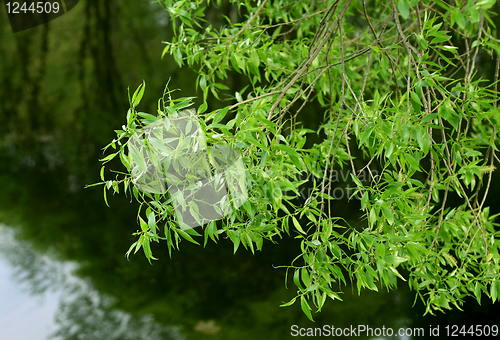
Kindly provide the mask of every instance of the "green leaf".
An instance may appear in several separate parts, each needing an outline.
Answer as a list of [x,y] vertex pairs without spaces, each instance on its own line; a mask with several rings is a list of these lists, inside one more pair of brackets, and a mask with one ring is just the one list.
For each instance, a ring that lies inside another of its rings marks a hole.
[[280,307],[284,307],[288,306],[293,305],[297,298],[297,296],[293,298],[293,299],[286,303],[281,304]]
[[435,112],[435,113],[430,114],[424,117],[421,122],[423,124],[438,118],[438,113]]
[[[436,36],[431,42],[431,44],[437,44],[439,43],[448,41],[451,37],[452,36],[449,36],[444,33],[438,33],[440,34],[436,34]],[[449,64],[450,64],[456,67],[456,65],[452,62],[445,56],[436,49],[434,49],[435,52]],[[443,31],[438,31],[441,32]]]
[[235,254],[240,244],[240,237],[239,233],[233,230],[228,230],[227,232],[230,239],[233,242],[234,246],[234,254]]
[[260,59],[258,54],[254,49],[251,53],[251,57],[252,63],[257,70],[258,68],[260,63]]
[[233,53],[231,53],[230,60],[233,67],[235,71],[237,71],[238,73],[242,73],[241,72],[237,58],[235,54]]
[[426,132],[422,139],[422,141],[421,148],[423,152],[423,156],[425,157],[428,153],[430,149],[431,143],[431,139],[430,137]]
[[192,105],[194,103],[188,98],[183,98],[185,99],[181,101],[172,106],[172,109],[175,110],[179,110],[184,109]]
[[372,131],[373,133],[374,128],[375,127],[371,126],[364,131],[360,139],[360,145],[363,145],[366,141],[371,135]]
[[198,109],[198,114],[200,114],[204,113],[207,109],[208,105],[207,102],[203,102]]
[[419,145],[419,146],[424,153],[425,156],[428,153],[430,146],[431,141],[429,136],[428,135],[426,130],[425,127],[419,126],[417,129],[417,141]]
[[498,297],[498,282],[495,280],[491,282],[490,291],[490,295],[493,302],[497,302],[496,301]]
[[134,109],[140,102],[143,96],[145,89],[146,85],[144,79],[142,83],[139,86],[134,93],[132,97],[131,104],[131,105]]
[[478,282],[475,283],[474,292],[475,296],[477,301],[480,306],[481,304],[481,289],[482,285]]
[[409,154],[405,154],[404,157],[405,159],[415,171],[419,171],[420,169],[419,165],[419,161],[412,155],[408,153]]
[[203,93],[205,93],[207,89],[207,84],[206,80],[207,80],[205,75],[201,75],[200,78],[199,82],[200,88],[201,89]]
[[148,221],[147,225],[148,225],[150,231],[154,233],[152,234],[156,234],[156,228],[157,230],[156,221],[156,216],[154,212],[152,210],[148,216]]
[[452,24],[457,23],[460,28],[463,29],[465,28],[465,24],[466,24],[464,15],[461,12],[459,7],[455,7],[452,12],[451,15],[451,22]]
[[302,228],[300,224],[295,217],[296,216],[292,216],[292,220],[295,227],[300,233],[305,234],[306,234]]
[[154,122],[158,120],[160,118],[158,117],[147,113],[141,112],[139,112],[136,114],[151,121],[152,122]]
[[105,163],[106,163],[113,159],[119,152],[118,152],[111,154],[101,159],[98,160]]
[[407,259],[405,258],[394,255],[388,255],[384,257],[384,261],[389,264],[396,265],[396,266],[399,265],[399,264],[407,261]]
[[213,124],[217,124],[219,122],[224,118],[227,113],[229,109],[229,106],[226,107],[218,110],[216,115],[215,116],[213,120]]
[[161,57],[162,60],[164,56],[170,49],[170,45],[167,45],[163,50]]
[[401,279],[401,280],[406,281],[406,279],[401,275],[397,269],[391,266],[389,266],[389,268],[395,275]]
[[104,198],[106,206],[110,207],[107,200],[107,189],[109,189],[105,186],[103,187],[104,191]]
[[293,279],[294,283],[298,288],[302,290],[303,289],[301,284],[300,281],[300,269],[296,269],[294,273]]
[[414,101],[421,107],[422,105],[422,103],[420,99],[419,95],[417,95],[414,91],[410,91],[411,97],[413,100]]
[[394,217],[392,212],[387,205],[386,201],[385,203],[384,201],[381,206],[381,209],[384,217],[385,217],[389,224],[393,224],[394,222]]
[[129,258],[129,256],[133,249],[133,248],[138,246],[138,241],[137,241],[133,243],[128,250],[125,255],[127,257],[127,261]]
[[319,284],[317,283],[315,284],[314,284],[308,287],[306,291],[307,292],[313,291],[317,289],[319,286]]
[[496,2],[496,0],[480,0],[476,3],[476,7],[481,9],[486,10],[490,9]]
[[185,239],[194,244],[199,245],[199,243],[192,238],[188,233],[181,229],[175,229],[175,232],[179,234]]
[[182,53],[179,47],[178,46],[175,50],[174,55],[174,59],[178,64],[180,66],[184,65],[183,64],[183,60]]
[[286,144],[288,144],[287,140],[280,134],[278,134],[277,133],[276,138],[282,141]]
[[313,317],[312,319],[311,309],[304,295],[301,295],[301,307],[303,311],[310,320],[314,322]]
[[230,88],[225,85],[221,83],[213,83],[214,86],[219,89],[226,90],[230,90],[228,89]]
[[143,232],[147,232],[148,230],[148,225],[140,216],[139,218],[140,222],[140,226]]
[[410,6],[408,0],[398,0],[398,9],[400,14],[404,20],[408,19],[409,15]]
[[311,283],[311,279],[310,278],[309,273],[306,267],[302,267],[301,270],[301,279],[304,285],[304,287],[308,287]]
[[304,167],[303,166],[300,161],[300,157],[301,158],[297,152],[297,151],[290,147],[282,144],[278,144],[277,147],[277,148],[286,152],[290,157],[292,161],[297,167],[298,169],[302,169]]

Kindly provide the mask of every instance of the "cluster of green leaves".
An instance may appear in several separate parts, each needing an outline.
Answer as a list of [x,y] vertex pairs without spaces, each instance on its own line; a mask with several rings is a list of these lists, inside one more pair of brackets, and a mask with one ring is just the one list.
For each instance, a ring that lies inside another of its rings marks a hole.
[[[303,1],[261,0],[255,5],[250,1],[232,1],[239,11],[241,23],[225,17],[227,24],[215,28],[203,18],[218,4],[199,0],[185,1],[160,0],[171,15],[175,34],[162,53],[170,53],[181,67],[185,62],[198,73],[197,85],[203,94],[204,102],[197,110],[208,147],[222,145],[240,150],[246,167],[244,179],[249,190],[246,202],[216,223],[212,221],[203,227],[204,244],[209,238],[216,242],[220,234],[230,237],[236,251],[240,244],[252,251],[262,248],[263,240],[274,240],[286,234],[302,239],[300,253],[289,268],[299,294],[284,306],[291,305],[299,298],[304,313],[312,320],[312,304],[319,312],[327,299],[340,300],[341,289],[351,281],[361,289],[395,288],[399,279],[406,281],[427,306],[427,312],[460,306],[466,296],[475,296],[479,303],[483,293],[494,301],[498,298],[500,261],[497,225],[485,204],[495,168],[500,115],[497,105],[498,62],[492,79],[478,76],[483,72],[475,60],[490,55],[498,59],[499,41],[492,34],[491,7],[495,1],[457,1],[457,6],[450,6],[441,1],[414,1],[404,0],[374,3],[343,1]],[[133,95],[126,125],[110,146],[120,150],[102,159],[105,163],[118,154],[128,171],[115,180],[104,181],[105,188],[118,192],[120,184],[141,203],[139,237],[127,254],[142,247],[148,259],[153,259],[149,243],[165,239],[169,250],[178,247],[181,238],[196,243],[197,230],[180,228],[173,217],[172,196],[138,192],[132,182],[129,157],[125,148],[127,139],[139,128],[189,107],[191,98],[160,99],[156,116],[135,111],[144,90],[144,84]],[[354,227],[331,210],[333,203],[331,170],[335,167],[350,168],[364,219]],[[249,85],[229,95],[232,105],[207,113],[209,93],[217,99],[230,88],[225,84],[235,71],[249,79]],[[324,120],[318,131],[326,138],[306,149],[306,136],[313,131],[304,128],[300,121],[308,119],[307,109],[314,104],[324,110]],[[360,181],[357,175],[375,169],[379,174],[369,185]],[[303,204],[298,202],[299,188],[307,182],[313,188]],[[315,176],[304,179],[306,173]]]
[[[249,189],[248,198],[238,210],[234,210],[225,216],[221,227],[212,221],[206,225],[204,232],[204,244],[210,239],[216,242],[221,233],[225,233],[234,243],[235,253],[240,244],[252,250],[262,248],[263,239],[271,239],[275,235],[285,231],[289,233],[288,220],[290,216],[278,217],[278,210],[284,211],[288,214],[297,208],[291,203],[298,195],[297,187],[305,181],[298,181],[298,175],[304,167],[300,150],[305,141],[303,136],[307,131],[299,130],[294,138],[291,134],[286,138],[279,133],[283,129],[263,116],[264,110],[257,116],[258,109],[256,105],[250,114],[237,116],[224,125],[219,123],[228,112],[228,107],[203,115],[204,109],[201,105],[197,113],[205,119],[200,121],[206,142],[209,147],[227,146],[237,150],[241,150],[243,161],[247,168],[244,180]],[[130,100],[130,108],[127,114],[127,124],[120,130],[116,130],[117,136],[105,149],[111,148],[116,150],[102,159],[101,178],[104,182],[104,196],[107,204],[106,191],[111,188],[115,193],[120,193],[120,186],[123,186],[123,191],[132,196],[142,205],[137,214],[141,230],[134,234],[139,238],[130,248],[127,255],[142,248],[148,260],[154,259],[149,242],[166,240],[169,250],[178,247],[181,238],[199,244],[192,236],[201,236],[195,229],[183,227],[174,217],[172,204],[175,198],[167,192],[154,194],[154,190],[144,190],[144,185],[138,189],[137,176],[133,163],[137,163],[137,168],[147,169],[159,162],[152,160],[151,153],[143,154],[137,151],[133,137],[145,127],[153,126],[159,122],[166,124],[182,110],[189,108],[192,104],[192,98],[171,99],[170,95],[173,91],[166,90],[163,97],[158,102],[157,116],[135,110],[140,101],[146,88],[144,82],[137,89]],[[115,180],[105,181],[104,177],[106,164],[118,155],[127,172],[118,172]],[[155,147],[157,140],[149,138],[150,148],[160,155],[162,151],[162,146]],[[274,134],[282,144],[277,144],[276,139],[269,142],[264,131]],[[292,218],[295,226],[304,234],[294,215]],[[188,208],[191,212],[199,208],[195,205]],[[286,173],[283,181],[274,181]],[[164,233],[161,237],[159,231],[160,224]],[[167,175],[164,184],[170,184]],[[143,219],[140,213],[145,210]],[[152,179],[149,184],[154,184]]]

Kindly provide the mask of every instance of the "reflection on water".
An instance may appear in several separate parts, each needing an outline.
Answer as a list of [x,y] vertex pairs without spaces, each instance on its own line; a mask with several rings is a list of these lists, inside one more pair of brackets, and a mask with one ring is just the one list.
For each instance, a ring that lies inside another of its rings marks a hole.
[[28,243],[17,240],[13,229],[0,224],[0,286],[2,294],[0,296],[0,339],[30,340],[43,339],[57,340],[62,339],[96,339],[111,340],[116,339],[125,340],[147,339],[158,340],[163,339],[184,340],[179,327],[164,327],[156,323],[152,315],[134,316],[119,310],[111,309],[114,299],[100,293],[87,281],[75,277],[70,273],[78,266],[74,263],[55,261],[48,255],[41,254],[32,249]]
[[54,317],[56,311],[58,307],[57,302],[58,296],[53,294],[46,293],[43,299],[31,296],[12,278],[13,272],[13,268],[6,264],[5,261],[0,261],[0,339],[32,340],[33,339],[45,339],[55,330]]
[[[298,308],[289,308],[281,309],[277,306],[283,299],[283,289],[278,289],[266,300],[253,299],[247,306],[234,306],[224,325],[220,325],[220,320],[208,319],[200,319],[193,323],[180,326],[161,326],[152,314],[133,315],[115,308],[116,298],[100,293],[89,280],[84,280],[72,274],[79,266],[74,262],[54,260],[54,255],[42,254],[34,250],[29,243],[16,239],[16,230],[0,224],[0,266],[2,295],[0,299],[0,339],[31,340],[94,339],[119,340],[201,339],[206,337],[214,339],[254,339],[256,334],[269,335],[268,339],[290,339],[290,326],[296,324],[302,327],[314,327],[315,325],[307,321]],[[408,326],[410,321],[403,313],[398,313],[402,297],[401,292],[396,292],[389,298],[383,292],[359,297],[354,294],[346,294],[343,303],[336,304],[334,309],[326,307],[322,315],[317,317],[318,325],[333,324],[337,327],[345,327],[351,324],[363,324],[375,325],[388,322],[394,327]],[[169,308],[166,304],[163,311],[157,311],[156,316],[166,312]],[[214,310],[219,306],[204,306]],[[248,333],[248,337],[242,337],[242,333]],[[395,336],[394,339],[410,339]],[[359,310],[360,303],[365,307]],[[389,338],[376,338],[380,340]]]

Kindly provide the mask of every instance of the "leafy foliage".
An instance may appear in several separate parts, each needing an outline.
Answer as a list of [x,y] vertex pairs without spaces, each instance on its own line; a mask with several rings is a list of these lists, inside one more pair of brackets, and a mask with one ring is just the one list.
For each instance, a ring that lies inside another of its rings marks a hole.
[[[149,243],[165,240],[169,249],[178,248],[181,239],[198,244],[197,237],[216,242],[221,235],[231,239],[235,251],[242,245],[253,252],[262,248],[264,240],[274,241],[286,234],[302,239],[300,254],[287,269],[298,289],[298,296],[282,306],[292,305],[298,298],[305,314],[313,320],[313,311],[320,311],[327,299],[341,300],[342,287],[352,281],[359,289],[395,288],[399,279],[407,282],[425,304],[429,313],[460,306],[466,296],[475,296],[480,304],[482,293],[494,301],[498,299],[500,259],[497,225],[486,204],[495,169],[500,114],[496,104],[500,46],[495,36],[491,8],[495,1],[457,1],[457,7],[438,1],[400,0],[396,2],[302,1],[261,0],[256,5],[249,1],[230,1],[238,10],[240,21],[225,17],[227,23],[217,28],[203,18],[222,2],[160,0],[170,15],[175,34],[162,53],[171,54],[180,66],[186,64],[198,73],[197,85],[203,94],[203,104],[197,109],[207,146],[229,146],[241,151],[246,170],[243,180],[249,189],[246,202],[217,222],[211,221],[199,231],[182,227],[174,217],[171,195],[140,192],[134,184],[127,146],[136,131],[160,119],[166,119],[191,106],[193,98],[172,99],[168,87],[158,103],[157,116],[136,111],[144,92],[145,84],[140,85],[130,100],[127,122],[108,146],[117,151],[100,160],[106,163],[118,155],[127,171],[105,182],[103,166],[101,174],[105,190],[128,192],[140,202],[138,239],[130,248],[127,255],[142,248],[147,258],[154,259]],[[350,195],[360,197],[363,220],[354,227],[333,211],[333,169],[349,169],[355,189]],[[227,83],[236,72],[248,79],[249,84],[230,95],[231,105],[208,113],[208,98],[229,94]],[[324,120],[317,133],[325,139],[309,148],[305,139],[315,131],[303,127],[313,103],[324,111]],[[487,74],[478,61],[490,57],[497,59],[494,71]],[[309,195],[301,201],[299,187],[310,185]],[[367,184],[359,178],[367,170],[373,180]]]

